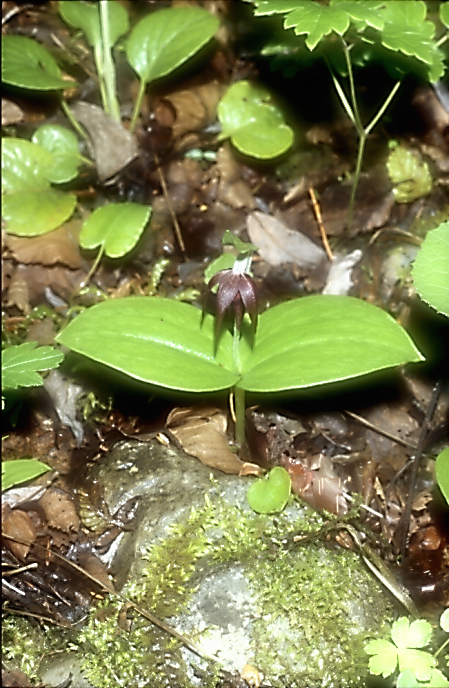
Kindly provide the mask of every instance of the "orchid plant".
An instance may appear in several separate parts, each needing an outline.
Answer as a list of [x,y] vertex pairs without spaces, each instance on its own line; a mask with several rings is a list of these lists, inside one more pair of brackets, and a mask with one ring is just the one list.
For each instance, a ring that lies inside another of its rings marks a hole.
[[[207,294],[217,287],[217,316],[202,311],[194,305],[156,296],[141,296],[103,301],[79,314],[57,337],[59,343],[91,359],[159,388],[200,393],[227,391],[235,403],[235,443],[245,452],[245,395],[249,393],[265,396],[279,391],[298,390],[358,377],[380,370],[424,360],[407,333],[388,313],[369,303],[348,296],[313,295],[281,303],[258,315],[257,290],[250,272],[251,258],[256,247],[241,241],[227,232],[223,241],[234,246],[237,256],[223,255],[209,268]],[[225,326],[225,311],[233,310],[234,318],[232,328]]]

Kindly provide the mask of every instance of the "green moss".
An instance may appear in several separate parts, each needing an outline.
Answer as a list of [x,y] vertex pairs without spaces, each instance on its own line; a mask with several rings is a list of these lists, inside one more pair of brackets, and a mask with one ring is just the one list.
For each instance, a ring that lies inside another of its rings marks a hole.
[[[363,685],[367,672],[367,660],[363,647],[367,634],[378,631],[385,622],[391,621],[391,610],[355,553],[339,550],[330,553],[321,543],[311,541],[299,546],[293,542],[292,533],[318,530],[323,519],[308,507],[294,506],[276,518],[254,514],[229,505],[220,498],[206,498],[205,508],[192,511],[185,523],[174,526],[165,540],[151,546],[144,556],[144,568],[140,577],[127,585],[122,593],[160,618],[170,618],[185,610],[195,590],[192,583],[199,560],[206,556],[210,564],[242,562],[257,601],[252,611],[254,656],[247,659],[264,672],[274,676],[273,685],[280,688],[300,686],[336,688]],[[98,605],[74,643],[56,631],[62,641],[58,650],[76,649],[80,656],[85,676],[98,688],[123,685],[133,688],[144,685],[160,688],[175,686],[190,687],[185,677],[187,669],[179,644],[133,611],[127,611],[132,618],[131,632],[123,630],[119,621],[123,601],[110,597]],[[32,651],[42,652],[42,647],[24,627],[29,621],[17,618],[9,630],[9,657],[14,650],[15,636],[19,634],[28,648],[24,671],[37,656]],[[371,618],[362,620],[368,632],[360,632],[354,624],[349,628],[347,620],[358,606],[358,599],[373,595],[369,608]],[[220,684],[218,673],[210,673],[212,667],[205,667],[203,685],[209,688]],[[277,646],[282,657],[291,657],[291,667],[287,672],[278,654]],[[267,631],[267,621],[272,623]]]

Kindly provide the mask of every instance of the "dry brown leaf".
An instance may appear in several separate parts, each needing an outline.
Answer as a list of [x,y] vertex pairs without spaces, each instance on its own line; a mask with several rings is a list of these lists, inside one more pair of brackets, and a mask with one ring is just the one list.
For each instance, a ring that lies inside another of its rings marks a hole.
[[2,98],[1,105],[1,120],[2,126],[6,126],[14,124],[23,120],[24,118],[24,111],[15,103],[9,100]]
[[168,416],[166,423],[167,427],[180,443],[185,452],[197,458],[204,464],[228,474],[235,474],[239,475],[243,467],[249,464],[243,464],[230,448],[228,438],[226,434],[227,424],[226,414],[220,409],[213,407],[179,407],[172,410]]
[[15,306],[27,316],[31,310],[29,288],[27,278],[27,267],[23,265],[17,265],[11,277],[8,290],[6,305],[9,306]]
[[260,254],[267,263],[273,266],[280,265],[284,263],[294,263],[305,269],[316,269],[327,264],[328,260],[325,250],[316,244],[304,234],[298,231],[290,229],[282,222],[273,216],[256,210],[247,216],[247,229],[251,242],[258,246]]
[[[215,120],[217,104],[227,88],[216,80],[213,81],[194,87],[173,92],[158,101],[155,106],[155,116],[157,121],[165,126],[172,126],[173,139],[178,139],[188,132],[200,131],[210,124]],[[175,115],[173,120],[173,110]]]
[[248,183],[242,179],[242,167],[235,159],[228,145],[226,144],[218,150],[216,164],[211,170],[211,174],[219,178],[216,196],[217,200],[222,202],[235,209],[245,208],[252,209],[256,208],[257,204]]
[[2,521],[2,534],[15,538],[28,541],[30,544],[24,544],[5,538],[5,542],[9,548],[18,559],[23,562],[26,558],[30,549],[31,544],[35,542],[37,534],[34,526],[28,513],[19,509],[12,509]]
[[39,502],[43,509],[50,527],[57,529],[69,534],[71,530],[78,531],[80,527],[80,522],[76,510],[75,505],[68,495],[62,492],[57,492],[53,490],[48,490]]
[[106,565],[93,553],[88,551],[84,552],[79,552],[78,559],[79,566],[83,568],[87,573],[94,577],[108,590],[114,593],[114,587],[112,582],[109,578]]
[[107,115],[102,108],[90,103],[80,101],[72,106],[72,110],[75,116],[87,131],[89,135],[93,158],[94,158],[99,179],[104,183],[113,183],[115,176],[134,159],[138,156],[138,149],[136,137],[123,127],[121,123],[117,122]]
[[6,246],[17,261],[25,264],[38,263],[47,266],[61,263],[73,269],[80,268],[83,262],[81,257],[78,239],[81,229],[81,220],[74,220],[49,233],[34,237],[20,237],[7,234],[4,241]]

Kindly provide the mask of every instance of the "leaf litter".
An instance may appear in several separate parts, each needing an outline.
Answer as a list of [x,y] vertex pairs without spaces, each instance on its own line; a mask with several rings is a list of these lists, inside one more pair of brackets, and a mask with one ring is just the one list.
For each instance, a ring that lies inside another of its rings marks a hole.
[[[220,251],[222,233],[228,228],[261,248],[253,267],[263,303],[267,304],[312,291],[342,290],[405,313],[411,290],[399,270],[389,278],[389,287],[381,294],[383,262],[388,250],[409,243],[393,233],[397,226],[419,237],[427,216],[443,211],[447,178],[447,112],[436,98],[416,94],[416,105],[424,122],[423,130],[413,135],[400,132],[438,167],[438,178],[428,199],[399,207],[384,169],[372,154],[361,183],[350,237],[343,235],[350,189],[339,181],[349,167],[339,145],[347,134],[341,124],[326,122],[304,133],[308,148],[303,169],[264,169],[236,156],[228,143],[218,145],[207,127],[214,124],[217,101],[227,88],[222,71],[198,84],[187,82],[164,88],[147,104],[148,120],[133,135],[111,121],[94,104],[78,101],[73,109],[91,137],[91,152],[98,180],[87,174],[84,188],[78,186],[78,202],[84,212],[107,200],[128,199],[154,205],[150,228],[131,257],[111,262],[98,271],[91,296],[80,295],[80,287],[89,272],[90,259],[78,246],[79,220],[70,221],[46,235],[30,238],[5,234],[5,326],[8,337],[18,344],[28,329],[43,321],[32,312],[47,301],[46,288],[69,305],[79,307],[96,300],[125,293],[148,293],[152,268],[161,257],[170,261],[157,286],[159,295],[181,295],[191,289],[204,294],[203,269]],[[418,441],[432,390],[427,386],[418,390],[394,389],[393,401],[353,402],[350,409],[359,419],[345,413],[346,407],[333,408],[331,400],[312,413],[305,403],[289,404],[280,411],[262,407],[250,411],[247,421],[252,447],[252,464],[243,464],[229,446],[227,412],[213,407],[172,409],[167,417],[167,427],[188,453],[227,473],[256,474],[273,465],[282,465],[289,471],[295,492],[319,510],[325,509],[341,517],[351,508],[351,493],[359,493],[370,510],[364,523],[385,538],[379,549],[387,561],[395,562],[399,549],[397,530],[403,516],[409,488],[407,466]],[[50,556],[52,577],[65,583],[61,595],[75,596],[68,604],[58,602],[43,571],[44,555],[32,546],[45,533],[51,533],[58,550],[96,570],[98,560],[93,553],[97,535],[82,535],[74,486],[66,479],[76,449],[72,433],[90,461],[98,454],[98,441],[80,413],[81,388],[64,379],[58,379],[59,394],[64,400],[54,405],[60,420],[47,408],[44,413],[53,425],[44,444],[37,428],[27,430],[28,439],[15,442],[18,455],[32,455],[66,469],[29,510],[11,506],[2,527],[7,535],[16,534],[31,544],[5,542],[11,568],[25,562],[39,563],[39,575],[31,579],[38,591],[27,599],[27,609],[39,612],[50,603],[53,619],[73,623],[91,605],[91,586]],[[423,608],[442,599],[447,581],[447,534],[434,516],[432,461],[422,462],[409,525],[409,549],[403,576]],[[342,252],[331,266],[324,251],[307,191],[311,185],[317,191],[326,232]],[[442,394],[433,418],[426,452],[443,443],[448,430],[446,393]],[[179,218],[188,256],[181,256],[174,241],[170,215],[157,170],[156,155],[166,180],[168,196]],[[213,151],[216,162],[184,158],[185,150],[196,147]],[[105,414],[101,428],[105,436],[116,437],[116,429]],[[35,340],[48,345],[55,331],[47,326]],[[12,599],[19,606],[28,583],[19,583]],[[48,114],[35,103],[35,119],[45,119]],[[387,235],[368,244],[378,227]],[[137,436],[146,430],[144,420],[131,431]],[[334,287],[332,271],[342,273]],[[124,88],[123,101],[129,100],[129,87]],[[191,271],[180,267],[195,263]]]

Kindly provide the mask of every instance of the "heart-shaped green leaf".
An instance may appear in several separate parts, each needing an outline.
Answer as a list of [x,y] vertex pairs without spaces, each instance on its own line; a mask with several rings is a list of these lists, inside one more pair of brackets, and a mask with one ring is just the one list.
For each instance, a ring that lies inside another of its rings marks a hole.
[[218,104],[217,112],[222,128],[220,139],[230,138],[234,146],[244,154],[263,159],[269,159],[280,155],[291,147],[294,137],[292,129],[285,123],[282,113],[273,103],[269,92],[263,87],[254,85],[247,81],[239,81],[232,85]]
[[126,45],[126,52],[128,61],[143,82],[149,83],[170,73],[192,56],[212,38],[219,26],[218,20],[208,12],[198,7],[180,7],[178,8],[169,8],[153,12],[140,21],[133,29]]
[[54,183],[65,183],[74,179],[77,175],[78,168],[81,162],[77,137],[73,132],[60,125],[52,124],[45,124],[37,129],[32,136],[32,142],[39,145],[53,154],[54,164],[52,168],[45,173],[48,180]]
[[84,249],[93,249],[102,246],[106,255],[111,258],[119,258],[130,252],[137,243],[149,219],[152,210],[151,206],[145,206],[134,203],[125,202],[101,207],[95,210],[84,223],[79,238],[80,246]]
[[289,474],[284,468],[277,466],[271,470],[265,478],[256,480],[249,488],[247,492],[247,500],[251,508],[258,513],[265,514],[277,513],[283,510],[289,498],[291,490],[291,480]]
[[214,357],[214,319],[206,314],[203,324],[201,311],[188,304],[169,299],[153,297],[128,297],[124,299],[111,300],[101,303],[83,312],[57,336],[59,342],[75,351],[140,380],[171,389],[200,392],[213,391],[230,388],[239,379],[232,371],[232,335],[228,332],[223,332],[221,345],[218,354]]
[[[103,39],[101,31],[98,2],[94,4],[80,1],[66,0],[60,0],[59,5],[59,12],[63,20],[72,27],[79,28],[83,31],[86,36],[88,41],[91,46],[98,46],[102,44]],[[127,32],[129,27],[128,15],[124,7],[118,2],[113,2],[109,1],[107,5],[109,16],[109,47],[112,47],[117,41],[119,37]]]
[[429,231],[413,265],[412,272],[416,288],[422,299],[437,311],[449,317],[449,222],[445,222],[433,230]]
[[269,309],[260,316],[254,349],[242,362],[242,378],[238,385],[250,392],[268,392],[304,388],[351,378],[387,368],[424,360],[403,328],[385,311],[364,301],[346,296],[317,295],[292,300]]
[[2,151],[2,182],[5,195],[3,199],[3,217],[7,232],[21,236],[35,236],[43,234],[57,228],[71,216],[76,204],[76,196],[51,189],[49,179],[56,163],[53,154],[35,143],[20,139],[11,138],[3,140]]
[[35,40],[23,36],[7,35],[2,38],[2,82],[26,89],[47,91],[67,88],[68,83],[62,79],[60,70],[56,62],[47,50]]
[[52,469],[49,466],[37,460],[31,459],[14,459],[16,460],[2,461],[2,482],[1,480],[2,491],[8,490],[10,488],[36,478]]

